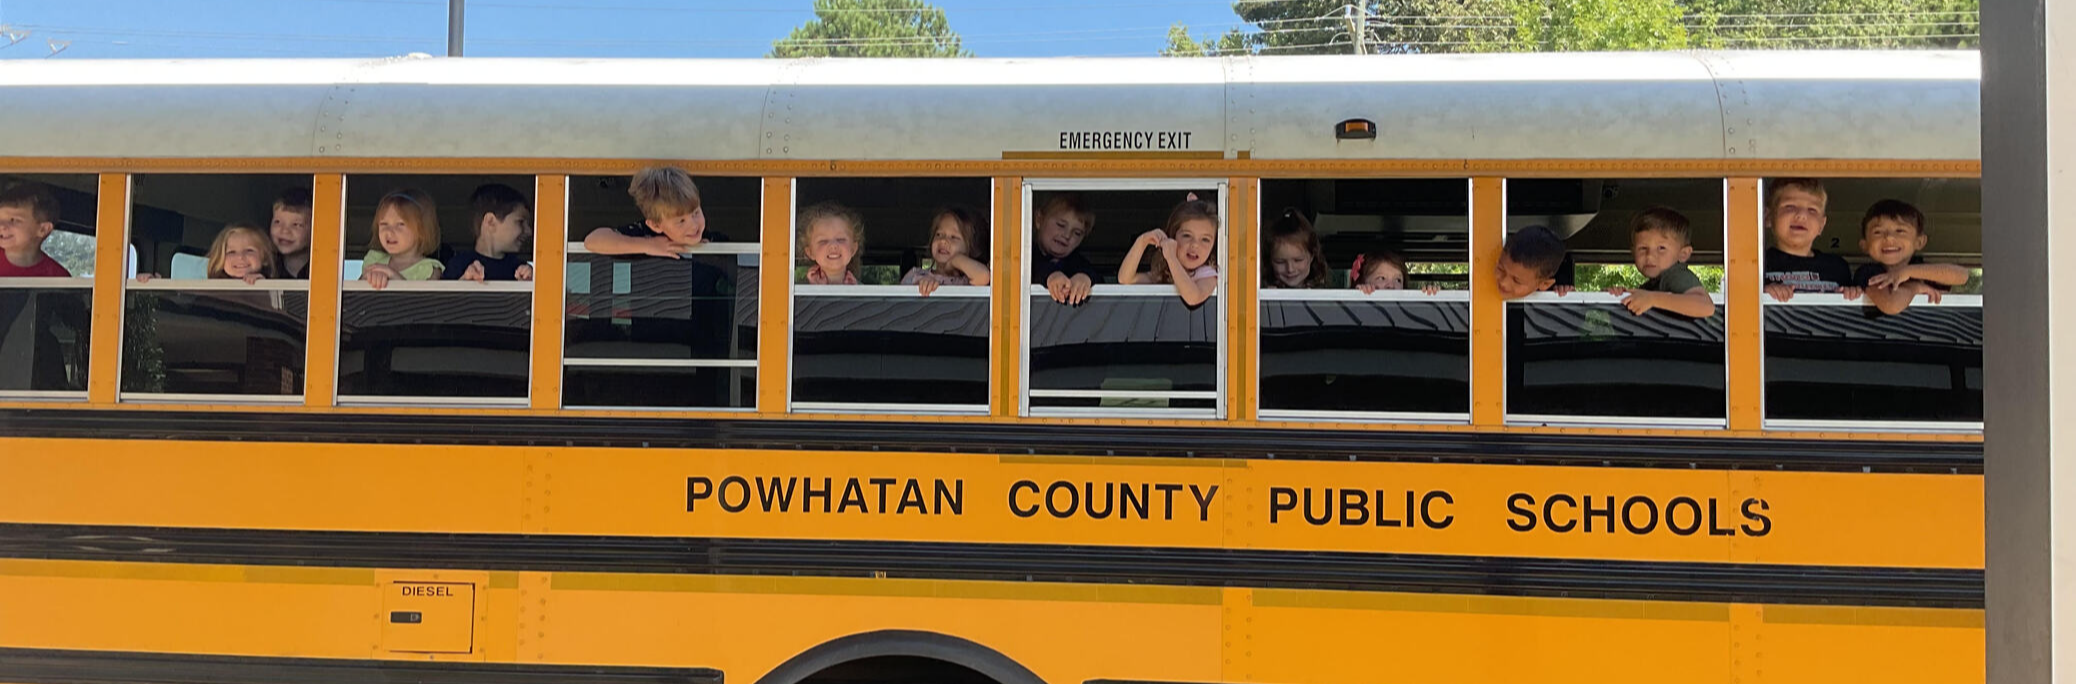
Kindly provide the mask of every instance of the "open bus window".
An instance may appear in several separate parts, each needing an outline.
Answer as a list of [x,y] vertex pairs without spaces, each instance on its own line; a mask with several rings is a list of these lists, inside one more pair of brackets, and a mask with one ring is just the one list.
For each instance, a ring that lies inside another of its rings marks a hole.
[[0,174],[0,218],[8,240],[0,245],[6,265],[0,272],[0,397],[36,399],[85,399],[88,367],[94,261],[94,236],[97,223],[98,178],[91,174]]
[[985,412],[988,406],[990,307],[991,181],[985,178],[835,178],[798,180],[794,254],[792,405],[795,410],[904,410]]
[[306,277],[310,242],[311,176],[278,174],[141,174],[132,177],[129,244],[134,251],[136,278],[126,285],[121,388],[124,399],[175,399],[196,396],[294,399],[303,393],[309,297]]
[[[592,253],[585,241],[594,232],[633,237],[654,230],[630,194],[631,176],[572,176],[569,183],[563,405],[568,407],[748,409],[756,404],[762,179],[753,177],[689,177],[698,196],[698,219],[702,242],[672,258],[639,254]],[[658,210],[668,214],[674,201],[666,197]],[[681,231],[688,227],[665,225],[666,230]]]
[[[343,252],[349,276],[357,270],[359,277],[342,282],[339,346],[338,392],[343,403],[522,403],[527,396],[530,365],[533,177],[509,175],[357,175],[347,178]],[[463,279],[471,270],[481,278]]]
[[[1025,355],[1025,410],[1029,415],[1132,414],[1215,417],[1223,404],[1224,313],[1220,301],[1223,285],[1204,290],[1201,283],[1224,272],[1226,262],[1224,184],[1217,181],[1094,181],[1046,180],[1025,183],[1026,233],[1033,240],[1026,257]],[[1173,268],[1149,231],[1165,231],[1181,268]],[[1140,268],[1131,273],[1137,284],[1118,284],[1136,244],[1146,244],[1138,250]],[[1207,244],[1183,245],[1208,228],[1216,233]],[[1190,301],[1176,279],[1186,279],[1200,300]],[[1168,231],[1171,215],[1183,218],[1176,230]]]
[[1571,293],[1542,292],[1510,301],[1507,307],[1507,412],[1511,423],[1589,422],[1720,425],[1727,413],[1725,328],[1721,294],[1725,187],[1722,179],[1546,180],[1508,180],[1508,240],[1558,238],[1566,256],[1547,277]]
[[1761,210],[1766,219],[1764,272],[1765,413],[1769,427],[1794,428],[1841,427],[1979,430],[1983,416],[1980,180],[1885,178],[1879,179],[1770,179],[1764,184]]
[[1260,415],[1265,419],[1331,418],[1466,421],[1469,408],[1468,181],[1464,179],[1402,180],[1315,180],[1266,180],[1262,183],[1260,269]]

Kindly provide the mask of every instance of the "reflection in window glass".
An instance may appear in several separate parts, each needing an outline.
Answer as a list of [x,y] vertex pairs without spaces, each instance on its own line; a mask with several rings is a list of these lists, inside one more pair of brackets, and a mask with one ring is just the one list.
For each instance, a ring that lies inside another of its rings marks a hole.
[[1385,300],[1264,301],[1260,353],[1260,407],[1264,410],[1386,412],[1393,413],[1466,413],[1469,409],[1469,304],[1458,296],[1447,301]]
[[1637,316],[1618,303],[1562,304],[1543,302],[1516,302],[1508,304],[1507,409],[1511,415],[1590,416],[1621,419],[1680,418],[1723,419],[1726,409],[1725,333],[1722,314],[1701,320],[1657,312]]
[[1915,306],[1891,316],[1857,303],[1769,305],[1765,308],[1766,414],[1769,420],[1925,422],[1979,422],[1983,420],[1983,346],[1982,309],[1978,302],[1969,305]]
[[260,396],[291,396],[303,393],[308,294],[302,291],[186,291],[154,290],[127,292],[121,388],[124,393],[209,394]]
[[476,292],[376,291],[348,291],[342,293],[339,371],[339,395],[399,398],[455,397],[494,398],[525,398],[528,390],[531,292],[498,290]]
[[796,292],[794,322],[793,401],[801,403],[923,404],[985,406],[988,402],[990,309],[986,288],[947,286],[928,297],[918,297],[905,286],[886,286],[890,291],[878,296],[814,294],[806,290]]
[[1216,296],[1196,308],[1187,306],[1169,288],[1146,288],[1159,294],[1131,295],[1110,291],[1102,292],[1077,307],[1060,304],[1041,292],[1030,296],[1029,363],[1030,406],[1036,407],[1213,408],[1219,386],[1217,369],[1220,329]]
[[89,354],[92,292],[88,287],[52,288],[42,287],[0,288],[0,391],[81,392],[85,390]]

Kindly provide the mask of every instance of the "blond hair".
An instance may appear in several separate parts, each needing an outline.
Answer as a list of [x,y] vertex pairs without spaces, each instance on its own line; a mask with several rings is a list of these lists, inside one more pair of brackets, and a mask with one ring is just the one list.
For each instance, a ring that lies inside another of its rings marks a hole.
[[846,269],[853,276],[861,274],[861,264],[864,247],[863,217],[860,213],[838,202],[824,201],[801,210],[797,223],[798,251],[803,254],[808,253],[810,233],[814,224],[820,221],[833,218],[844,221],[849,228],[856,249]]
[[415,246],[419,256],[430,256],[436,252],[441,243],[441,232],[438,222],[436,208],[430,195],[419,189],[407,188],[393,191],[384,196],[376,205],[369,249],[386,252],[381,245],[379,228],[381,217],[386,210],[395,209],[406,225],[412,229],[417,238]]
[[225,254],[228,249],[229,239],[235,235],[241,235],[258,245],[265,258],[261,273],[268,278],[275,278],[279,269],[279,258],[271,239],[254,224],[243,222],[236,222],[228,225],[216,236],[207,254],[206,275],[212,279],[229,278],[224,269]]
[[1821,181],[1814,178],[1786,178],[1773,180],[1769,191],[1767,203],[1767,218],[1769,222],[1778,209],[1779,199],[1783,191],[1791,189],[1798,190],[1813,195],[1821,202],[1828,204],[1828,194]]
[[701,203],[699,192],[691,176],[681,169],[671,166],[659,166],[642,169],[633,176],[628,192],[647,220],[662,221],[690,214],[700,209]]

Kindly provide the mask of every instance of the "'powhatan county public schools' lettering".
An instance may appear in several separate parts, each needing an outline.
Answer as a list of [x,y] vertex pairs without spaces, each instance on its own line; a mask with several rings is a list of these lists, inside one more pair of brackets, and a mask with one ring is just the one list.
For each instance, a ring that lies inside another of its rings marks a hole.
[[[1268,486],[1256,509],[1261,522],[1274,526],[1334,527],[1344,529],[1441,531],[1459,527],[1465,510],[1502,512],[1506,527],[1513,533],[1760,537],[1774,531],[1773,506],[1763,498],[1720,500],[1714,497],[1515,492],[1500,500],[1467,501],[1447,490],[1422,488],[1359,488]],[[732,475],[718,479],[695,475],[686,479],[686,513],[734,513],[961,516],[966,515],[964,479],[881,477],[777,477]],[[1004,510],[1021,520],[1095,520],[1209,523],[1220,504],[1221,485],[1197,483],[1022,479],[1006,485],[997,504],[984,501],[978,510]],[[1471,516],[1479,525],[1498,524],[1493,517]]]
[[1142,150],[1189,150],[1192,132],[1186,131],[1061,131],[1059,139],[1059,150],[1121,151]]

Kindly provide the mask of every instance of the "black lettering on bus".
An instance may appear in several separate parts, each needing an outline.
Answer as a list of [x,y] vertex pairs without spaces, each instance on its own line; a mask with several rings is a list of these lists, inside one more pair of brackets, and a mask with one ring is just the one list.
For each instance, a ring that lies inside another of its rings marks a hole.
[[[740,476],[730,476],[723,479],[718,488],[718,499],[723,509],[728,512],[732,513],[744,511],[749,504],[751,496],[748,480]],[[729,494],[732,485],[740,494],[739,502],[731,504]]]
[[1320,513],[1314,517],[1312,504],[1314,489],[1306,486],[1303,491],[1304,504],[1302,513],[1307,522],[1316,526],[1324,525],[1331,521],[1333,504],[1329,495],[1322,495]]
[[1718,515],[1717,506],[1718,502],[1716,498],[1712,497],[1708,500],[1708,514],[1709,536],[1735,536],[1735,530],[1718,526]]
[[[1623,526],[1632,534],[1642,535],[1651,533],[1657,527],[1659,515],[1656,502],[1648,497],[1639,495],[1630,497],[1623,503],[1621,516]],[[1647,523],[1640,525],[1636,524],[1631,514],[1640,503],[1648,514]]]
[[942,515],[948,502],[953,515],[963,515],[963,479],[954,480],[951,488],[947,488],[945,481],[941,479],[936,479],[934,489],[933,514]]
[[1011,485],[1009,497],[1009,508],[1016,517],[1027,518],[1034,516],[1039,510],[1039,505],[1033,504],[1027,509],[1021,507],[1019,495],[1026,489],[1035,494],[1041,490],[1036,483],[1030,480],[1020,480]]
[[918,512],[927,512],[921,487],[918,478],[907,478],[904,484],[896,514],[906,514],[912,506]]
[[1219,489],[1219,485],[1213,485],[1200,493],[1198,485],[1190,484],[1189,488],[1200,509],[1200,521],[1208,521],[1208,511],[1212,500]]
[[[1699,503],[1690,497],[1682,496],[1673,498],[1667,505],[1665,511],[1665,522],[1668,529],[1680,536],[1688,536],[1697,532],[1701,527],[1703,516]],[[1691,510],[1692,518],[1690,524],[1682,526],[1676,519],[1675,513],[1682,505]]]
[[848,478],[839,503],[836,512],[840,514],[845,512],[854,506],[861,512],[868,512],[865,499],[859,481],[855,478]]
[[775,500],[780,512],[788,512],[799,480],[793,477],[783,478],[773,477],[769,479],[760,476],[755,478],[760,507],[765,512],[771,512]]
[[1377,490],[1372,498],[1374,505],[1374,524],[1379,527],[1400,527],[1403,523],[1398,519],[1387,516],[1386,499],[1382,490]]
[[1116,486],[1114,482],[1104,482],[1103,508],[1099,513],[1096,506],[1097,502],[1094,482],[1083,482],[1085,495],[1083,498],[1086,503],[1085,510],[1089,518],[1100,519],[1108,519],[1115,509]]
[[1756,537],[1769,535],[1772,526],[1769,516],[1753,510],[1755,503],[1759,511],[1769,510],[1769,505],[1765,500],[1756,498],[1747,498],[1741,505],[1740,510],[1746,520],[1760,523],[1760,527],[1754,529],[1749,523],[1739,526],[1745,535]]
[[1433,490],[1422,495],[1420,501],[1420,517],[1425,526],[1430,529],[1445,529],[1453,523],[1454,518],[1453,514],[1444,515],[1440,520],[1433,517],[1431,504],[1438,498],[1445,504],[1453,505],[1454,501],[1452,496],[1445,491]]
[[1165,498],[1164,509],[1164,520],[1172,520],[1174,507],[1174,494],[1178,492],[1182,489],[1182,485],[1169,483],[1155,484],[1153,488],[1163,493]]
[[1339,519],[1340,525],[1363,525],[1369,523],[1369,512],[1368,507],[1369,495],[1367,491],[1358,489],[1340,489],[1338,494],[1340,514]]
[[897,480],[893,478],[871,478],[867,481],[876,487],[878,496],[877,498],[878,504],[877,509],[868,512],[886,513],[887,507],[887,490],[889,485],[895,484]]
[[711,497],[713,493],[713,483],[708,477],[696,476],[687,478],[687,491],[686,512],[693,512],[697,501]]
[[[1054,481],[1045,489],[1045,505],[1048,512],[1056,518],[1063,518],[1071,517],[1079,508],[1079,490],[1071,483],[1064,481]],[[1068,502],[1064,509],[1057,508],[1055,492],[1066,491]]]
[[1150,498],[1150,489],[1148,483],[1142,483],[1136,485],[1136,495],[1132,485],[1125,485],[1121,487],[1121,502],[1118,517],[1123,520],[1135,510],[1139,519],[1143,520],[1150,519],[1148,505]]
[[1510,528],[1518,532],[1532,531],[1537,525],[1536,515],[1532,507],[1535,502],[1535,497],[1526,493],[1517,492],[1507,497],[1507,506],[1510,516],[1507,523]]
[[813,502],[817,497],[822,501],[821,512],[828,514],[831,510],[833,487],[833,479],[825,476],[822,480],[822,488],[816,489],[813,485],[813,478],[808,478],[803,486],[803,512],[811,511],[813,507]]
[[1271,524],[1277,523],[1281,512],[1295,510],[1297,499],[1295,490],[1288,487],[1272,487],[1270,491],[1270,500],[1269,515]]
[[1578,520],[1569,520],[1561,526],[1557,524],[1553,511],[1555,504],[1561,502],[1577,510],[1577,501],[1572,496],[1565,494],[1558,494],[1548,497],[1545,501],[1543,507],[1543,517],[1548,530],[1561,533],[1568,532],[1578,526]]
[[1584,510],[1583,520],[1585,525],[1584,531],[1588,533],[1593,532],[1593,517],[1602,517],[1605,522],[1605,531],[1610,533],[1616,530],[1614,516],[1616,510],[1615,497],[1611,495],[1606,496],[1607,506],[1603,509],[1594,508],[1591,495],[1583,496]]

